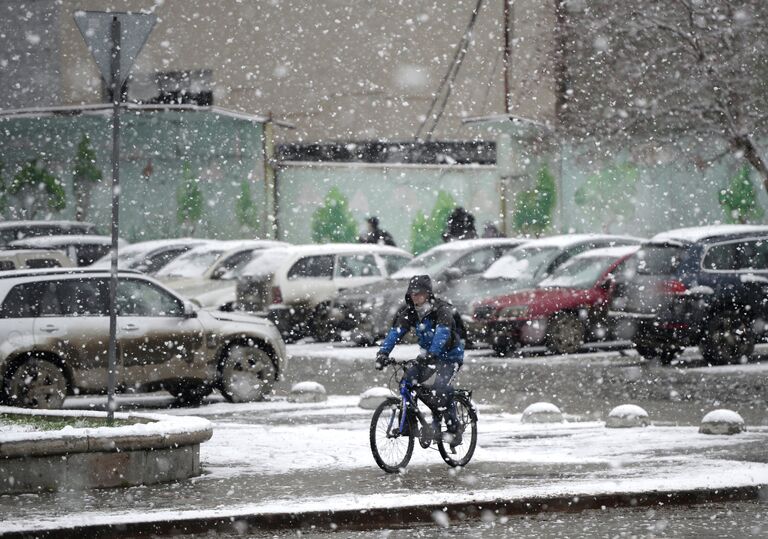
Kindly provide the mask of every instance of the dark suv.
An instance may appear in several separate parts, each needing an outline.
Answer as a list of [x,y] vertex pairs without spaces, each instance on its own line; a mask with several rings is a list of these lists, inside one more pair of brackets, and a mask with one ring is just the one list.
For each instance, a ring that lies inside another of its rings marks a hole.
[[763,322],[768,314],[768,226],[723,225],[674,230],[657,235],[644,244],[617,279],[611,311],[619,336],[631,339],[642,356],[659,358],[663,363],[668,363],[686,346],[699,346],[705,360],[711,364],[732,363],[752,354],[757,336],[763,332]]

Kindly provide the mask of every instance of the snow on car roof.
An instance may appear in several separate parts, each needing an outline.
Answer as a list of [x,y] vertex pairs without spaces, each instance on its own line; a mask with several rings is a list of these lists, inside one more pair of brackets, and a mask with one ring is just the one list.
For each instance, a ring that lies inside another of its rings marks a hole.
[[133,243],[127,246],[122,252],[138,253],[145,252],[150,252],[158,248],[169,246],[183,245],[194,245],[196,246],[211,242],[212,240],[193,238],[170,238],[168,239],[164,239],[150,240]]
[[356,253],[382,253],[406,255],[410,257],[411,254],[400,248],[385,245],[358,243],[330,243],[326,244],[299,244],[297,245],[285,244],[281,247],[269,249],[270,253],[275,253],[281,251],[288,253],[307,254],[333,254],[346,252],[350,251]]
[[51,225],[65,227],[84,227],[91,228],[95,226],[93,223],[80,221],[58,220],[21,220],[17,221],[8,221],[0,222],[0,229],[7,228],[13,228],[22,226],[26,227],[31,226],[49,226]]
[[490,245],[517,245],[530,240],[526,238],[486,238],[459,240],[456,240],[435,246],[431,249],[438,250],[465,250],[477,248]]
[[581,242],[595,239],[604,240],[604,239],[611,240],[611,239],[624,241],[631,240],[635,240],[639,243],[644,239],[630,236],[601,234],[563,234],[535,239],[528,241],[521,248],[534,247],[557,247],[564,248]]
[[724,225],[715,225],[675,229],[659,233],[651,238],[652,241],[675,240],[689,242],[693,243],[707,238],[726,235],[734,234],[755,232],[764,233],[768,232],[768,226],[758,225],[722,224]]
[[639,245],[632,245],[630,246],[622,246],[602,248],[594,249],[586,251],[574,257],[575,258],[598,258],[600,257],[613,258],[617,259],[634,253],[638,251],[640,247]]
[[[89,235],[53,235],[49,236],[40,236],[11,241],[8,245],[12,247],[16,246],[29,247],[50,247],[56,245],[67,245],[90,244],[107,245],[111,244],[111,236]],[[122,238],[118,238],[118,245],[130,245],[127,241]]]

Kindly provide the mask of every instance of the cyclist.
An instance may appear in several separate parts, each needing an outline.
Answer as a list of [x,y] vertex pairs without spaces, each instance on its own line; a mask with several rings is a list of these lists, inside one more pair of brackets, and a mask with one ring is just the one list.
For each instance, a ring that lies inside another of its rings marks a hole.
[[[392,326],[377,353],[375,367],[380,370],[390,362],[389,356],[395,345],[412,329],[416,332],[421,350],[417,362],[408,369],[400,383],[400,387],[412,390],[415,385],[423,383],[435,373],[436,376],[432,389],[437,409],[442,410],[445,415],[447,430],[451,436],[450,445],[455,447],[461,443],[461,434],[453,398],[453,388],[450,383],[463,364],[464,347],[454,315],[456,309],[448,302],[437,298],[433,293],[431,281],[429,275],[416,275],[411,278],[405,296],[405,305],[400,308],[395,316]],[[440,417],[433,417],[434,437],[439,435]]]

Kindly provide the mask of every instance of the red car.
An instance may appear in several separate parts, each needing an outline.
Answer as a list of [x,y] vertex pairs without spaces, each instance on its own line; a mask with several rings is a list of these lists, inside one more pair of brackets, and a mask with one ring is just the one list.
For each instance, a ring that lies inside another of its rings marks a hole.
[[484,300],[475,305],[473,317],[478,325],[482,325],[489,342],[499,355],[505,355],[522,345],[544,344],[552,351],[558,353],[574,353],[586,340],[603,340],[607,335],[607,310],[613,289],[613,275],[619,266],[639,249],[637,245],[590,250],[574,257],[555,270],[552,274],[538,283],[535,289],[525,290]]

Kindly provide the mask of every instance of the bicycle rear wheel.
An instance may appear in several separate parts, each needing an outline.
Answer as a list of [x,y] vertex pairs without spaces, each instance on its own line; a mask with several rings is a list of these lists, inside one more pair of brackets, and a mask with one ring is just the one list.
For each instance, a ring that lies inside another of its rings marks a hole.
[[445,431],[438,442],[438,448],[442,458],[449,465],[453,467],[464,466],[469,463],[475,451],[477,440],[477,416],[468,397],[457,394],[454,399],[456,409],[456,413],[459,421],[459,435],[462,437],[460,443],[451,448],[450,434]]
[[387,400],[378,406],[373,415],[370,428],[370,444],[373,456],[378,466],[388,473],[398,473],[404,469],[410,461],[414,447],[414,435],[413,430],[407,435],[400,435],[399,430],[402,407],[402,401],[393,398]]

